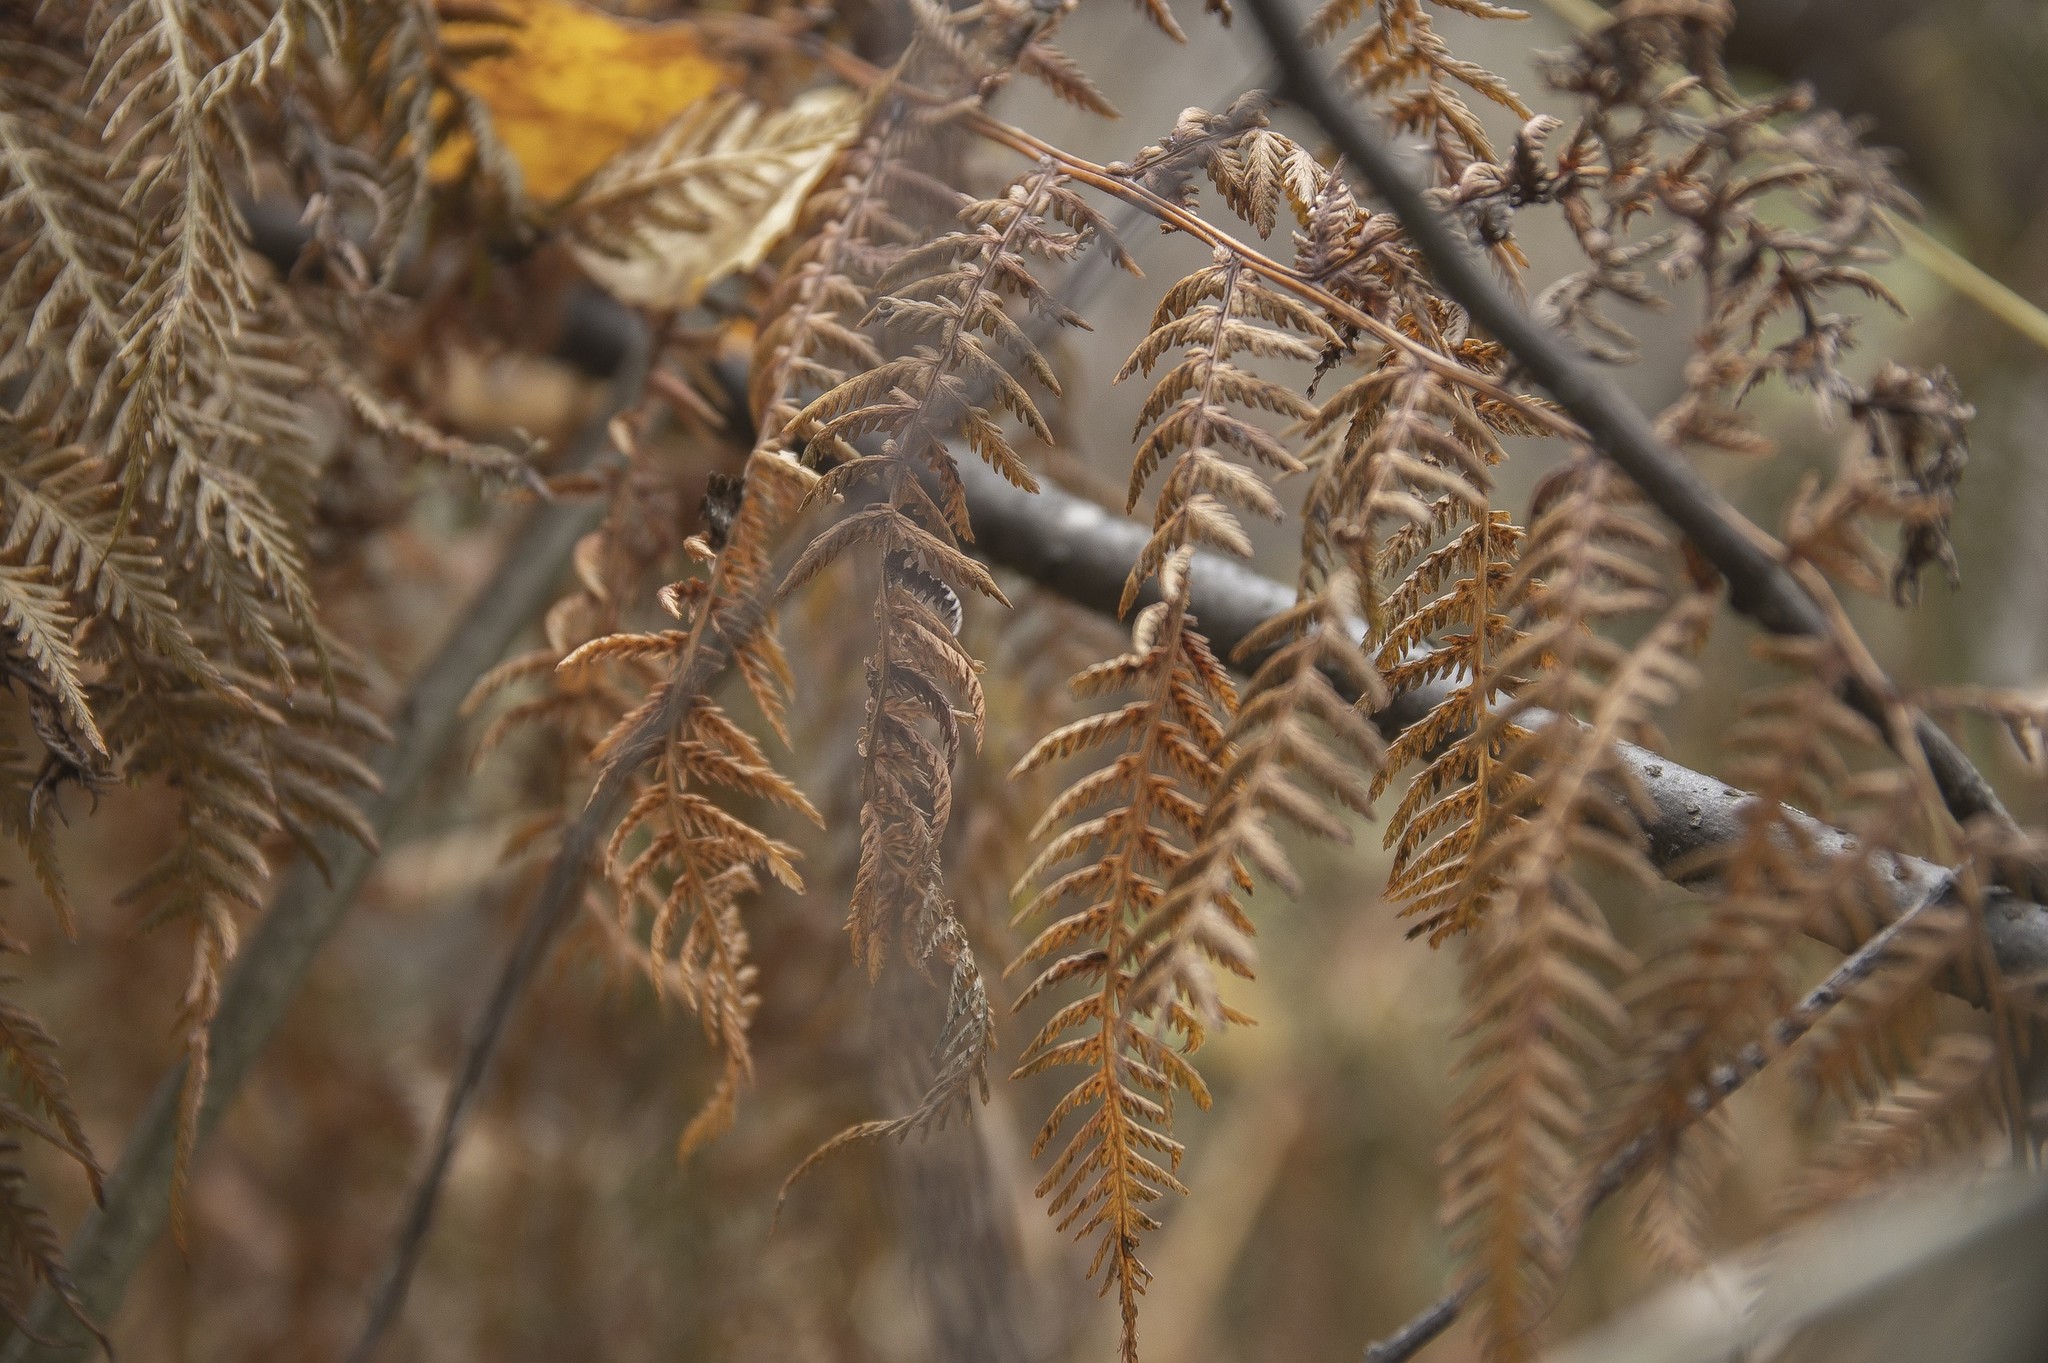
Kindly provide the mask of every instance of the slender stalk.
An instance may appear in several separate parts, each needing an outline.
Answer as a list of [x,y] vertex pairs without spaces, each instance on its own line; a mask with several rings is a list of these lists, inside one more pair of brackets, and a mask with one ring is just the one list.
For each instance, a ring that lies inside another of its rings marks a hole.
[[427,1162],[407,1202],[407,1209],[367,1311],[365,1325],[349,1355],[351,1363],[367,1363],[404,1304],[466,1116],[481,1086],[516,1004],[582,900],[591,861],[630,794],[634,779],[688,712],[725,670],[734,648],[762,625],[768,603],[759,596],[735,602],[710,629],[667,683],[660,705],[652,706],[614,754],[581,812],[565,832],[541,891],[526,915],[519,935],[468,1038],[442,1110]]
[[[1918,916],[1948,897],[1953,878],[1945,878],[1932,894],[1916,903],[1844,960],[1789,1011],[1774,1022],[1763,1037],[1711,1072],[1707,1081],[1688,1096],[1687,1107],[1694,1121],[1707,1116],[1804,1036],[1836,1004],[1882,965],[1892,946]],[[1404,1363],[1454,1323],[1479,1287],[1483,1275],[1470,1276],[1393,1333],[1368,1347],[1364,1363]],[[1581,1222],[1645,1165],[1671,1133],[1648,1129],[1636,1135],[1597,1169],[1574,1218]]]

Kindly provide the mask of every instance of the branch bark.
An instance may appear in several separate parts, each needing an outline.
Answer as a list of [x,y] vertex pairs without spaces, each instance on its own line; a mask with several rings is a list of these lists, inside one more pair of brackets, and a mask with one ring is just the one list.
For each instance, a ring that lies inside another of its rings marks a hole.
[[[960,460],[979,554],[1080,605],[1113,616],[1127,574],[1148,536],[1143,527],[1082,500],[1049,488],[1033,495],[1015,488],[974,458]],[[1620,744],[1618,752],[1655,806],[1644,826],[1653,863],[1674,876],[1701,860],[1700,853],[1738,838],[1741,806],[1754,796],[1632,744]],[[1236,561],[1199,553],[1190,577],[1193,612],[1221,656],[1230,657],[1260,623],[1296,603],[1295,589],[1254,572]],[[2008,975],[2026,977],[2048,972],[2048,909],[1996,887],[1987,892],[1987,932],[1999,965]],[[1894,858],[1893,917],[1944,891],[1951,873],[1934,863],[1903,855]],[[1404,696],[1373,717],[1384,733],[1395,734],[1424,716],[1439,696],[1425,690]],[[1826,854],[1852,844],[1850,835],[1811,820],[1816,849]],[[1832,928],[1820,940],[1847,953],[1861,943]],[[1263,658],[1255,654],[1236,661],[1249,671]]]

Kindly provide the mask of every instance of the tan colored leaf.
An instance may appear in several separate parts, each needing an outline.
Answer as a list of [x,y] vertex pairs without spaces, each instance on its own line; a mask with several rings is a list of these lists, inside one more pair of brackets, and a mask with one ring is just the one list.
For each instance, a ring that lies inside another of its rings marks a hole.
[[625,301],[655,307],[687,306],[718,278],[755,266],[793,222],[805,198],[858,128],[861,101],[853,91],[827,88],[804,93],[783,110],[769,114],[741,96],[722,93],[689,108],[652,139],[610,160],[575,193],[562,210],[562,234],[576,260],[591,277]]

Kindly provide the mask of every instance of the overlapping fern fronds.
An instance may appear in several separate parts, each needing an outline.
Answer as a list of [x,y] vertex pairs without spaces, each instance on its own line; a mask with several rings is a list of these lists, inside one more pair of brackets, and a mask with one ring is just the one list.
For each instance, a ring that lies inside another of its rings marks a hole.
[[[605,873],[616,899],[620,928],[632,938],[645,937],[649,979],[674,991],[699,1017],[724,1066],[713,1093],[679,1138],[684,1154],[727,1129],[735,1116],[738,1091],[752,1074],[747,1029],[757,1002],[741,903],[766,874],[801,893],[796,851],[721,805],[739,798],[822,821],[801,791],[771,766],[761,746],[714,701],[701,697],[688,707],[636,779],[636,790],[604,853]],[[635,670],[652,666],[662,679],[636,707],[624,714],[591,754],[597,765],[624,759],[616,746],[666,703],[665,692],[699,649],[726,645],[713,623],[721,612],[770,590],[773,547],[809,488],[810,479],[791,464],[768,455],[751,462],[736,514],[708,575],[664,588],[661,602],[682,627],[654,633],[613,633],[579,647],[559,664],[565,674],[629,663]],[[773,631],[761,630],[732,646],[735,665],[757,707],[779,734],[791,674]],[[713,551],[699,540],[697,555],[711,560]]]
[[[1525,119],[1531,112],[1504,78],[1476,63],[1456,56],[1436,29],[1424,0],[1374,0],[1372,23],[1346,46],[1339,63],[1398,129],[1421,136],[1431,147],[1442,183],[1454,183],[1473,162],[1493,162],[1497,158],[1482,124],[1460,91],[1472,93]],[[1326,0],[1315,13],[1307,30],[1312,41],[1323,44],[1335,37],[1367,11],[1367,0]],[[1476,19],[1527,19],[1527,12],[1478,0],[1428,0],[1437,7]]]
[[[1580,877],[1591,868],[1646,888],[1659,878],[1647,857],[1639,810],[1646,798],[1617,754],[1620,741],[1651,737],[1649,718],[1695,679],[1688,660],[1714,604],[1699,593],[1673,596],[1665,584],[1664,537],[1634,511],[1624,477],[1604,461],[1585,460],[1555,475],[1503,598],[1525,602],[1528,621],[1520,635],[1485,664],[1517,684],[1495,713],[1475,719],[1474,747],[1501,791],[1487,836],[1460,850],[1455,909],[1472,927],[1463,1091],[1447,1122],[1445,1216],[1481,1287],[1489,1349],[1502,1358],[1526,1353],[1531,1329],[1546,1310],[1575,1238],[1592,1094],[1626,1021],[1612,990],[1632,967]],[[1634,645],[1618,643],[1595,630],[1632,617],[1651,621]]]

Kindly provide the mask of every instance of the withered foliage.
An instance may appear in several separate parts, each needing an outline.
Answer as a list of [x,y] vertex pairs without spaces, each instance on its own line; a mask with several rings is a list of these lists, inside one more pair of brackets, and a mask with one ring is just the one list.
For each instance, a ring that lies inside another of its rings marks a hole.
[[[1003,1054],[999,1005],[1036,1015],[1011,1074],[1064,1082],[1037,1124],[1038,1194],[1118,1307],[1121,1357],[1137,1359],[1145,1241],[1183,1184],[1175,1104],[1212,1102],[1193,1055],[1218,1028],[1250,1021],[1259,896],[1298,890],[1298,839],[1348,848],[1366,818],[1383,819],[1389,910],[1464,959],[1460,1057],[1442,1145],[1444,1219],[1491,1359],[1528,1357],[1612,1170],[1644,1176],[1640,1233],[1667,1262],[1695,1254],[1729,1137],[1708,1114],[1793,1037],[1831,1134],[1802,1177],[1802,1206],[1867,1192],[1933,1152],[2014,1127],[2021,1024],[1980,931],[1986,887],[2018,859],[2019,830],[1954,827],[1911,740],[1916,698],[1885,680],[1837,597],[1914,598],[1927,568],[1958,575],[1950,528],[1973,413],[1947,370],[1849,363],[1860,309],[1899,307],[1881,274],[1907,201],[1883,157],[1801,91],[1742,96],[1721,67],[1725,4],[1639,0],[1545,65],[1554,117],[1451,46],[1436,19],[1525,19],[1485,0],[1329,0],[1310,22],[1367,117],[1423,146],[1430,198],[1565,344],[1614,365],[1637,358],[1631,314],[1686,298],[1701,318],[1658,434],[1681,456],[1775,456],[1754,407],[1789,389],[1846,432],[1831,478],[1805,473],[1767,543],[1834,622],[1829,634],[1759,645],[1774,680],[1740,698],[1724,774],[1748,791],[1725,835],[1675,851],[1644,749],[1698,676],[1723,583],[1479,325],[1350,169],[1275,129],[1266,95],[1188,111],[1127,161],[1095,164],[996,119],[990,98],[1019,74],[1104,117],[1115,93],[1055,41],[1072,4],[903,5],[905,49],[879,70],[838,45],[859,17],[783,7],[696,19],[744,55],[724,88],[649,129],[551,204],[535,205],[462,69],[537,8],[356,0],[171,1],[8,10],[0,34],[0,666],[20,719],[0,741],[0,817],[67,933],[76,921],[55,830],[118,784],[162,784],[177,808],[166,845],[124,901],[190,937],[179,1167],[191,1160],[223,977],[283,855],[376,836],[361,811],[383,725],[312,548],[340,442],[485,475],[491,488],[606,499],[534,647],[485,674],[471,703],[497,707],[477,747],[522,755],[530,787],[513,853],[539,849],[599,783],[628,787],[582,900],[599,957],[699,1020],[719,1069],[678,1143],[687,1157],[734,1124],[772,971],[754,958],[763,890],[829,903],[860,974],[912,969],[945,997],[919,1102],[826,1139],[791,1177],[861,1140],[926,1134],[976,1115]],[[970,471],[1037,493],[1032,450],[1061,436],[1062,328],[1087,328],[1086,268],[1139,269],[1111,224],[1114,204],[1200,243],[1199,264],[1166,285],[1115,380],[1144,384],[1123,510],[1150,523],[1124,581],[1091,603],[1128,623],[1128,644],[1071,678],[1076,704],[1049,732],[1005,733],[967,616],[1011,604],[976,542]],[[555,269],[647,311],[653,374],[598,467],[541,469],[413,410],[402,358],[489,336],[491,291],[518,291]],[[800,828],[825,822],[784,758],[804,683],[771,618],[807,590],[863,602],[860,732],[845,735],[850,885],[804,889]],[[21,1156],[33,1139],[100,1176],[44,1027],[0,1005],[0,1307],[17,1320],[38,1288],[84,1312]],[[1206,631],[1195,583],[1254,552],[1253,519],[1299,543],[1295,601],[1223,652]],[[1894,859],[1911,853],[1954,868],[1947,897],[1913,907],[1876,964],[1812,1005],[1803,938],[1854,949],[1899,916]],[[1055,791],[1026,838],[1009,814],[974,827],[963,767],[983,744]],[[304,205],[304,248],[280,270],[251,251],[244,205],[286,184]],[[1021,845],[1014,918],[1032,934],[996,980],[979,903]],[[1560,279],[1531,279],[1516,217],[1555,211],[1585,260]],[[1953,687],[1930,704],[1992,713],[2041,765],[2039,698]],[[1697,897],[1676,933],[1641,928],[1669,879]],[[1498,472],[1511,455],[1545,466],[1524,515]],[[738,688],[690,691],[683,680],[728,657]],[[1150,23],[1183,37],[1166,4],[1140,0]]]

